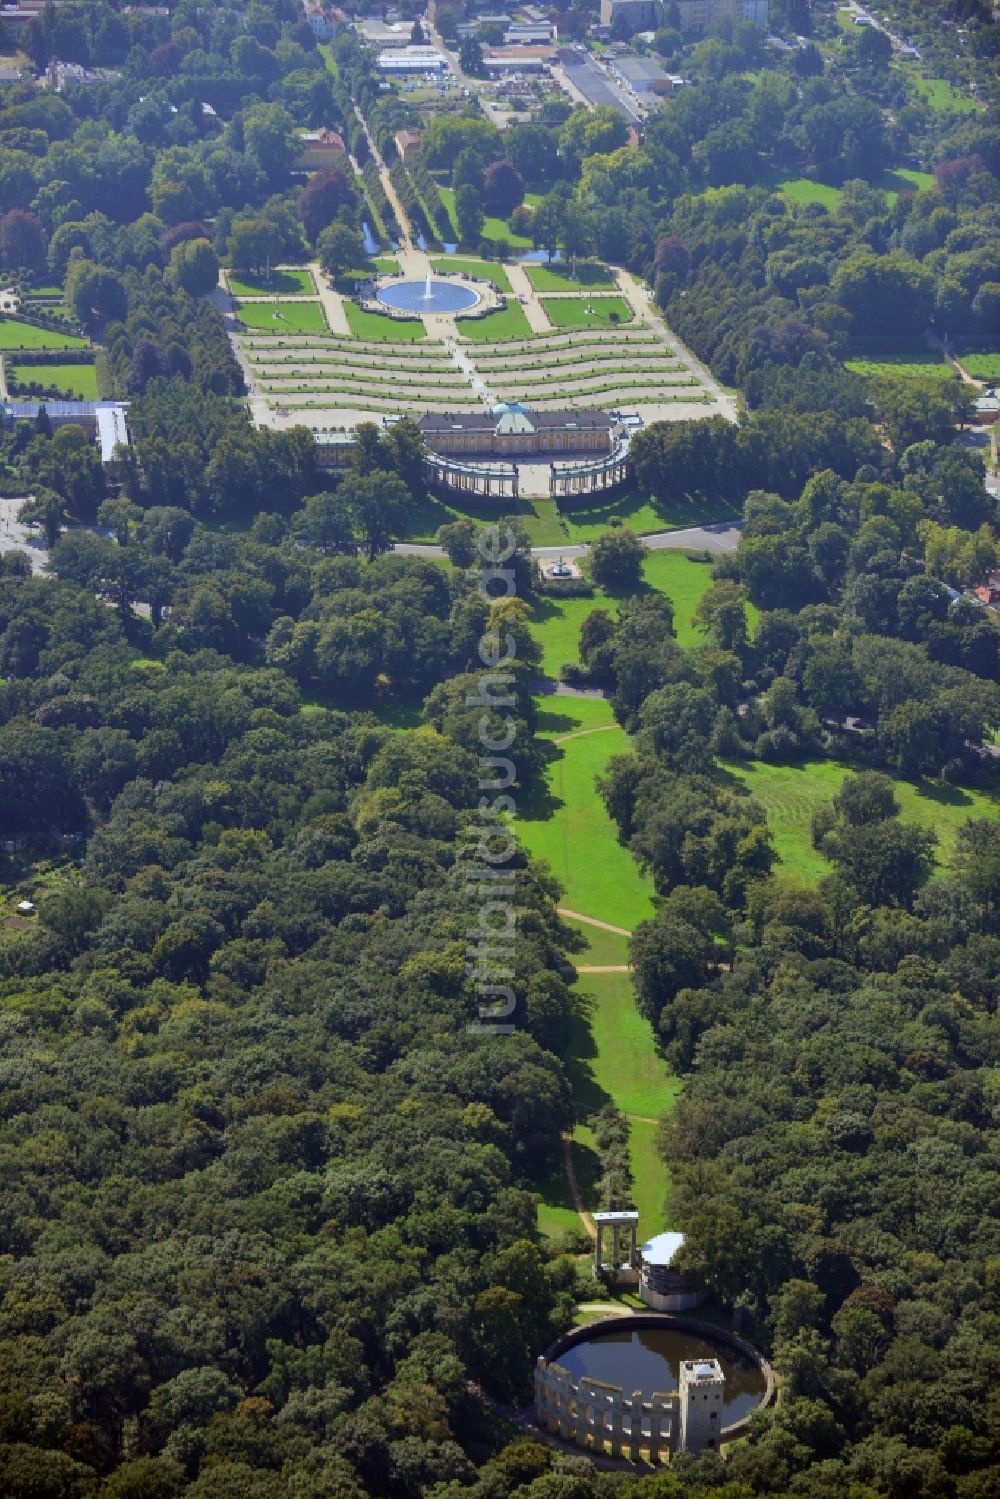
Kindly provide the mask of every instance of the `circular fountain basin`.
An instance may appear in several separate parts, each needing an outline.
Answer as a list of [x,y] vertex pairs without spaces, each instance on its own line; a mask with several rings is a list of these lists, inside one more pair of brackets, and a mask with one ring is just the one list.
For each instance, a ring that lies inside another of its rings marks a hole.
[[376,293],[378,301],[391,308],[422,314],[454,313],[468,309],[480,302],[479,294],[469,286],[460,282],[431,279],[429,290],[426,281],[406,281],[390,283],[380,288]]
[[646,1399],[678,1388],[681,1360],[719,1359],[726,1379],[723,1409],[724,1428],[743,1420],[766,1396],[766,1380],[761,1368],[751,1359],[721,1340],[716,1341],[676,1327],[643,1325],[632,1327],[625,1325],[606,1332],[597,1332],[589,1339],[585,1335],[552,1359],[571,1373],[575,1383],[585,1376],[624,1388],[627,1394],[640,1389]]

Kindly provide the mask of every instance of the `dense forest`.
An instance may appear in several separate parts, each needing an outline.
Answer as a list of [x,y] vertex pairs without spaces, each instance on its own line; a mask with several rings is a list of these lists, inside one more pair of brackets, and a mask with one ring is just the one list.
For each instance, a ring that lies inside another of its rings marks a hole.
[[[989,1499],[1000,1494],[997,1064],[1000,1059],[1000,822],[971,814],[950,846],[900,809],[898,778],[918,779],[941,803],[995,787],[1000,710],[1000,635],[994,615],[956,594],[1000,563],[1000,521],[979,454],[953,441],[971,411],[963,385],[851,374],[843,360],[877,341],[994,340],[1000,301],[1000,138],[994,109],[934,110],[869,32],[837,43],[833,3],[772,0],[772,25],[803,45],[768,51],[759,28],[728,22],[692,43],[664,15],[648,49],[686,75],[635,145],[615,112],[549,105],[501,134],[475,105],[433,118],[400,187],[451,183],[469,231],[490,211],[539,248],[603,257],[646,278],[669,325],[742,401],[740,421],[655,423],[632,441],[637,487],[704,498],[744,521],[737,550],[716,560],[686,647],[668,597],[638,584],[640,548],[617,531],[591,564],[594,580],[632,547],[636,587],[585,617],[572,682],[605,691],[635,753],[615,758],[594,789],[656,893],[656,914],[630,940],[638,1007],[683,1090],[658,1139],[688,1269],[775,1361],[782,1397],[726,1456],[682,1454],[660,1475],[609,1473],[520,1432],[511,1408],[530,1399],[531,1364],[594,1289],[577,1241],[538,1234],[538,1183],[563,1161],[561,1134],[576,1121],[565,1055],[582,1007],[555,879],[518,847],[513,1031],[489,1033],[469,966],[483,730],[514,736],[518,793],[538,796],[554,747],[539,731],[536,689],[545,609],[522,525],[509,516],[517,599],[488,598],[470,525],[443,537],[455,565],[391,552],[425,495],[418,429],[362,427],[352,468],[335,486],[321,475],[309,429],[255,427],[213,290],[222,263],[242,272],[309,255],[333,265],[380,201],[365,128],[386,156],[415,107],[380,87],[370,52],[345,31],[324,52],[293,0],[141,7],[69,0],[42,10],[24,43],[37,69],[57,60],[109,71],[85,88],[0,84],[0,270],[25,290],[58,281],[74,328],[96,340],[100,393],[128,399],[132,446],[112,479],[79,428],[24,423],[2,434],[2,493],[25,494],[50,551],[43,575],[16,549],[0,561],[0,839],[5,898],[31,880],[31,911],[6,920],[0,942],[0,1494],[19,1499]],[[812,841],[830,872],[810,884],[783,867],[768,815],[738,775],[750,762],[789,768],[822,757],[850,762],[851,774],[812,810]],[[990,104],[995,29],[978,0],[892,0],[893,16]],[[295,176],[300,130],[338,129],[360,169]],[[514,659],[505,708],[470,705],[484,660],[502,648]],[[790,200],[774,184],[793,170],[840,192],[833,206]],[[598,1120],[598,1149],[624,1175],[622,1117]],[[575,4],[559,30],[585,30],[597,8]],[[968,39],[945,59],[941,28],[958,20]]]

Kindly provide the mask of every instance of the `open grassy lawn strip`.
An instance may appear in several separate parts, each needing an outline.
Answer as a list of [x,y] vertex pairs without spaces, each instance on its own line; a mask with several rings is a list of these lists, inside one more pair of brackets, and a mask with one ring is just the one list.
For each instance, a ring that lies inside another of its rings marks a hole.
[[[833,211],[843,195],[841,189],[809,177],[793,176],[772,168],[758,179],[757,184],[779,193],[788,201],[799,204],[820,203]],[[910,189],[925,190],[934,185],[935,180],[931,174],[908,168],[895,168],[885,172],[872,186],[886,194],[890,203],[895,202],[899,192]]]
[[530,282],[537,291],[573,291],[583,287],[613,287],[614,278],[606,266],[598,262],[587,262],[581,261],[576,264],[572,276],[568,267],[560,263],[554,265],[538,263],[526,263],[524,268]]
[[629,304],[623,297],[596,295],[592,298],[548,297],[540,299],[544,310],[551,323],[557,327],[612,327],[616,322],[625,323],[632,321],[633,313]]
[[540,597],[536,600],[533,632],[542,649],[542,670],[551,678],[558,678],[563,664],[578,662],[580,628],[589,613],[598,608],[606,608],[616,615],[616,600],[600,588],[595,588],[593,598],[562,598]]
[[231,293],[236,298],[248,298],[284,296],[315,296],[316,290],[311,273],[305,269],[277,269],[272,271],[269,278],[246,273],[239,275],[230,272],[228,279]]
[[906,354],[885,355],[881,358],[855,357],[844,359],[844,367],[852,373],[871,378],[891,378],[898,377],[945,380],[958,378],[956,371],[941,357],[937,359],[926,359],[914,358]]
[[1000,381],[1000,352],[972,352],[958,356],[967,372],[974,377],[986,381]]
[[[530,249],[532,245],[530,238],[513,234],[504,219],[486,214],[483,219],[480,238],[497,241],[505,241],[514,248]],[[454,191],[449,187],[442,185],[439,181],[439,191],[455,230],[455,240],[458,241],[457,223],[455,211]],[[526,194],[525,201],[529,203],[531,195]]]
[[[677,1227],[670,1217],[669,1202],[669,1178],[666,1166],[656,1148],[659,1124],[643,1120],[631,1119],[629,1127],[629,1151],[633,1182],[633,1199],[639,1214],[642,1240],[669,1227]],[[666,1063],[660,1063],[668,1079],[661,1085],[659,1115],[670,1114],[680,1090],[680,1082],[667,1074]]]
[[[547,498],[520,498],[515,504],[509,498],[490,502],[483,496],[469,496],[467,503],[457,494],[449,494],[447,502],[430,495],[418,504],[408,507],[406,520],[400,539],[423,543],[434,542],[437,530],[441,525],[457,519],[471,519],[478,525],[493,523],[508,515],[517,515],[523,525],[533,546],[557,545],[565,540],[565,532],[561,529],[554,501]],[[460,404],[449,395],[448,400],[454,405]]]
[[505,308],[478,318],[460,318],[456,320],[457,329],[461,338],[479,342],[488,342],[528,338],[532,331],[524,311],[518,303],[510,302]]
[[438,256],[431,259],[431,267],[434,272],[440,275],[452,274],[476,280],[491,280],[503,293],[511,293],[511,286],[506,271],[500,262],[456,256]]
[[241,322],[246,326],[279,334],[286,333],[321,334],[327,332],[327,324],[322,304],[318,301],[278,301],[259,300],[238,303],[237,314]]
[[95,365],[86,364],[46,365],[21,365],[13,365],[10,372],[21,388],[35,381],[45,387],[54,389],[70,398],[97,400],[99,395]]
[[[653,914],[651,878],[639,872],[630,853],[618,841],[617,831],[594,787],[595,777],[604,771],[611,755],[629,752],[629,743],[624,731],[615,724],[608,704],[604,703],[605,723],[597,726],[607,731],[582,735],[558,745],[546,775],[546,788],[519,806],[518,833],[525,846],[538,857],[545,859],[564,890],[563,904],[575,911],[593,916],[629,930]],[[559,699],[545,701],[548,711],[562,711]]]
[[399,320],[366,311],[356,306],[353,302],[345,301],[343,305],[348,324],[352,333],[356,338],[374,342],[404,343],[417,341],[426,337],[426,330],[421,320]]
[[71,334],[55,331],[11,318],[0,316],[0,349],[36,349],[83,348],[88,347],[88,339]]
[[[811,844],[811,818],[815,807],[833,798],[846,776],[866,767],[865,763],[815,759],[798,766],[772,765],[761,762],[725,762],[725,772],[743,783],[765,811],[781,861],[776,870],[812,884],[832,872],[832,866]],[[939,840],[937,855],[940,868],[949,866],[957,831],[968,816],[996,818],[1000,813],[1000,793],[952,787],[930,782],[919,783],[897,778],[893,779],[902,819],[935,831]]]
[[[592,541],[607,530],[611,517],[618,517],[630,528],[641,534],[695,526],[720,519],[720,504],[716,501],[709,501],[700,496],[674,495],[662,498],[654,498],[634,487],[610,499],[600,496],[580,497],[581,503],[563,511],[568,533],[574,542]],[[568,499],[563,501],[564,507],[573,501]]]

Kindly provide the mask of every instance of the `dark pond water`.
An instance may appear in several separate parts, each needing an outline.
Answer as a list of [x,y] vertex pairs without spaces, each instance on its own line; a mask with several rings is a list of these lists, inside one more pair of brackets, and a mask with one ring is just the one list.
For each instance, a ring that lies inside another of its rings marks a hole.
[[678,1388],[680,1363],[684,1360],[718,1358],[726,1379],[722,1424],[729,1425],[739,1420],[761,1402],[765,1389],[764,1378],[757,1365],[724,1344],[711,1344],[700,1337],[665,1328],[639,1328],[601,1335],[577,1344],[558,1357],[556,1361],[577,1379],[586,1376],[619,1386],[630,1396],[637,1388],[647,1397],[657,1393],[667,1393]]

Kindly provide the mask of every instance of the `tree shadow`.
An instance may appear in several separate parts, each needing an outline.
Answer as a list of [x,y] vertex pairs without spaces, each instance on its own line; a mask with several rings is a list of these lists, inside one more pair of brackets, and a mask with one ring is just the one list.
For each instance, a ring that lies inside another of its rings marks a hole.
[[965,788],[959,787],[937,782],[921,781],[923,782],[913,783],[916,796],[942,806],[955,807],[974,807],[974,799]]
[[574,995],[574,1010],[569,1029],[564,1066],[571,1087],[578,1120],[584,1121],[612,1101],[611,1097],[597,1082],[593,1073],[593,1062],[598,1055],[590,1024],[595,1002],[585,994]]
[[555,736],[565,733],[572,733],[578,726],[578,720],[571,715],[548,709],[538,710],[536,717],[536,725],[537,731],[540,735],[551,734]]

